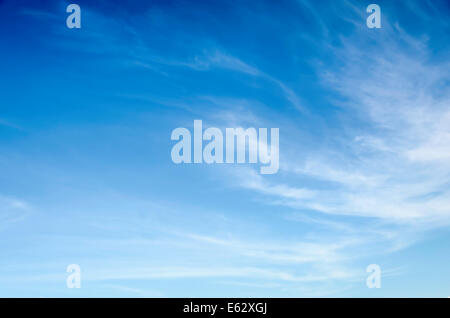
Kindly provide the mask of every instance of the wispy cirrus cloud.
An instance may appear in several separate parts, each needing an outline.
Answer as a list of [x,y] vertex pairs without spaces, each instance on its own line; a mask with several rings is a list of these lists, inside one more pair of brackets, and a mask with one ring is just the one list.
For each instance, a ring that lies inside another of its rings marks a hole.
[[1,228],[8,225],[9,223],[13,223],[15,222],[24,220],[27,215],[31,209],[31,206],[26,202],[22,200],[15,198],[0,196],[0,220],[2,224]]
[[[450,153],[450,95],[444,84],[449,81],[448,71],[449,65],[447,61],[431,62],[425,40],[414,40],[395,24],[392,29],[386,30],[373,45],[374,49],[358,45],[356,39],[364,36],[361,31],[348,38],[342,38],[342,45],[334,48],[337,67],[320,67],[318,72],[322,74],[323,83],[340,94],[343,100],[337,104],[350,117],[341,123],[341,134],[334,139],[334,148],[329,149],[328,154],[336,158],[332,161],[323,153],[319,155],[312,149],[300,156],[302,164],[286,157],[283,167],[289,172],[338,185],[337,189],[308,189],[316,194],[313,199],[299,198],[289,203],[295,206],[308,208],[327,213],[356,215],[388,219],[433,220],[450,218],[448,180],[450,172],[447,158]],[[259,180],[259,185],[252,188],[284,197],[283,193],[277,194],[278,187],[264,185],[264,180]],[[359,130],[350,123],[355,120],[365,122],[370,129]],[[287,195],[292,187],[285,187]]]

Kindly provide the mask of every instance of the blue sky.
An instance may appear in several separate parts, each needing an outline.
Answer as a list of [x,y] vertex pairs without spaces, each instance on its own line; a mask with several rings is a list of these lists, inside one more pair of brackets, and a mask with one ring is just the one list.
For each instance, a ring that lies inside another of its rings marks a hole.
[[[450,297],[450,175],[449,4],[445,1],[377,1],[382,11],[382,29],[368,29],[366,23],[368,1],[78,1],[82,11],[82,29],[66,28],[66,1],[2,1],[0,10],[0,296],[51,297],[247,297]],[[274,175],[261,175],[256,165],[175,165],[170,158],[172,130],[180,126],[192,129],[194,119],[202,119],[204,127],[280,127],[280,171]],[[382,288],[366,288],[366,266],[377,263],[382,269]],[[82,288],[66,288],[67,265],[80,264]]]

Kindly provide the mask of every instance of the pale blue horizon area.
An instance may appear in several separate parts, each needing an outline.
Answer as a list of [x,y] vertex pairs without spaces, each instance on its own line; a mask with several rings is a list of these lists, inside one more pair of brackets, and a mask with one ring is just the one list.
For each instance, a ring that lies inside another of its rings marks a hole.
[[[66,28],[66,1],[0,0],[0,297],[450,297],[450,178],[449,1],[376,1],[381,9],[382,29],[368,29],[366,7],[374,1],[73,1],[81,6],[81,29]],[[193,129],[194,120],[202,120],[204,128],[280,128],[280,169],[275,175],[260,175],[260,164],[193,164],[175,165],[171,159],[171,132],[178,127]],[[381,289],[368,289],[366,267],[372,263],[381,267]],[[81,289],[69,289],[66,285],[68,264],[81,266]]]

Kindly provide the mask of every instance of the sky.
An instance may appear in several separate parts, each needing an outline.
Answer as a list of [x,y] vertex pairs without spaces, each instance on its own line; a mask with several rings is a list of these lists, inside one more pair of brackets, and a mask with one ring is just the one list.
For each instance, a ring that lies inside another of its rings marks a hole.
[[[1,0],[0,5],[0,297],[450,297],[450,23],[450,5],[446,0],[426,1],[314,1],[310,0],[274,1],[76,1],[81,9],[81,29],[66,27],[66,1]],[[279,128],[279,172],[263,176],[256,164],[175,164],[171,158],[171,132],[178,127],[193,129],[194,120],[202,120],[204,127],[233,128]],[[381,7],[381,28],[368,29],[366,7],[373,2]],[[368,265],[377,264],[381,270],[381,288],[367,288]],[[67,288],[68,265],[80,265],[81,288]]]

